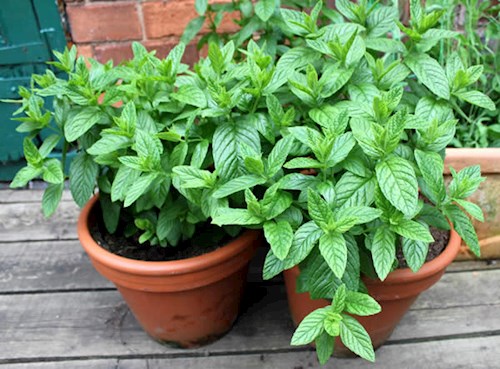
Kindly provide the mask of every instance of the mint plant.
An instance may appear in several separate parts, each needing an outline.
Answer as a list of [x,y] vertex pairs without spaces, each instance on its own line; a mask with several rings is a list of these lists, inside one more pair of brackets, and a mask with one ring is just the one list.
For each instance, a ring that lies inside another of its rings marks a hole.
[[[361,275],[383,280],[397,267],[396,250],[401,250],[410,268],[417,272],[425,261],[429,245],[433,241],[430,226],[450,230],[450,223],[477,256],[480,252],[478,240],[469,216],[483,220],[482,210],[467,199],[483,181],[479,166],[468,167],[458,172],[452,171],[453,179],[447,187],[443,178],[443,151],[454,138],[457,123],[452,110],[457,101],[465,100],[484,108],[490,108],[492,103],[486,95],[471,89],[470,80],[481,76],[481,67],[469,69],[451,57],[443,67],[428,51],[442,39],[453,37],[456,33],[436,28],[442,12],[423,9],[418,1],[411,1],[411,21],[408,27],[399,23],[393,7],[339,1],[335,4],[341,16],[324,25],[311,24],[309,19],[321,17],[321,2],[308,13],[290,9],[280,9],[282,21],[275,25],[292,34],[293,42],[265,74],[260,63],[251,77],[258,89],[245,89],[248,99],[253,98],[255,110],[249,110],[249,120],[236,121],[232,132],[249,128],[260,133],[261,145],[256,145],[253,139],[233,136],[241,145],[223,145],[215,162],[216,177],[214,197],[222,199],[232,196],[228,208],[218,208],[212,216],[214,224],[262,227],[270,247],[263,269],[264,278],[269,279],[286,269],[299,265],[298,292],[309,292],[312,298],[331,299],[331,305],[313,312],[304,319],[293,336],[292,343],[297,345],[315,342],[320,363],[325,363],[333,352],[334,337],[339,336],[346,346],[361,357],[373,361],[375,357],[369,336],[355,318],[345,314],[370,315],[380,311],[380,306],[367,293]],[[263,55],[259,60],[275,57],[264,46],[249,40],[247,55]],[[225,167],[239,159],[242,171],[227,171]],[[272,89],[267,88],[269,81],[279,81]]]

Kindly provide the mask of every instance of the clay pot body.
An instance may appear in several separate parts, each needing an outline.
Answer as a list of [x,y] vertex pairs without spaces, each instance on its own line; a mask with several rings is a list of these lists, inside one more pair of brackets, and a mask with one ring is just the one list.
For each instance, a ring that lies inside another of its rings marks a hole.
[[[428,289],[440,279],[446,268],[453,260],[459,251],[461,240],[456,232],[452,231],[449,243],[444,251],[436,258],[424,264],[418,272],[414,273],[408,268],[395,270],[383,281],[364,278],[363,280],[366,285],[370,295],[378,301],[382,308],[380,313],[372,316],[356,317],[370,335],[374,348],[380,347],[390,336],[394,329],[420,293]],[[296,326],[313,310],[329,305],[330,301],[324,299],[312,300],[308,293],[296,293],[296,280],[300,272],[297,266],[283,272],[285,280],[289,306],[292,318]],[[335,356],[355,356],[349,350],[342,345],[338,338],[335,345]]]
[[[500,258],[500,196],[498,195],[500,192],[500,148],[446,148],[445,165],[445,177],[447,181],[451,181],[450,166],[454,168],[457,172],[465,167],[480,164],[482,175],[486,177],[486,181],[481,184],[478,190],[468,199],[478,205],[484,212],[485,221],[481,222],[473,220],[474,227],[478,235],[480,246],[482,259],[487,259]],[[470,260],[475,258],[471,251],[463,243],[456,260]]]
[[167,343],[171,343],[184,347],[193,347],[208,343],[220,337],[230,329],[238,314],[246,279],[249,262],[262,239],[258,231],[247,231],[223,247],[203,255],[181,260],[158,262],[141,261],[129,259],[110,253],[95,242],[89,232],[89,219],[93,217],[91,210],[98,198],[94,196],[82,210],[78,223],[78,234],[81,244],[88,254],[94,266],[100,274],[114,283],[136,318],[145,331],[155,339]]

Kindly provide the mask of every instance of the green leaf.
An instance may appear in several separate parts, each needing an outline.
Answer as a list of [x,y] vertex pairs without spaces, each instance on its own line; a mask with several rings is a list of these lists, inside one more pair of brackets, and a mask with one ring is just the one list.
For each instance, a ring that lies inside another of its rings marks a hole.
[[195,8],[197,13],[201,16],[202,16],[206,13],[208,2],[208,0],[195,0]]
[[43,177],[42,177],[45,182],[52,183],[56,184],[64,181],[64,175],[62,169],[61,162],[57,159],[49,159],[44,162],[43,173]]
[[308,188],[308,210],[309,214],[312,219],[319,227],[326,230],[333,221],[333,213],[328,204],[319,194],[310,188]]
[[333,353],[334,347],[335,338],[331,336],[326,332],[322,332],[315,340],[316,351],[318,358],[318,360],[321,365],[325,365],[328,361]]
[[335,232],[331,233],[325,234],[319,239],[319,249],[322,255],[337,278],[342,278],[346,267],[347,259],[347,249],[346,242],[342,234]]
[[254,7],[256,15],[264,22],[267,22],[269,19],[273,14],[275,9],[275,0],[259,0],[255,5]]
[[280,191],[276,185],[274,185],[267,190],[261,202],[262,207],[262,211],[266,218],[266,219],[270,220],[274,219],[290,207],[293,201],[292,196],[290,193],[284,191]]
[[277,174],[280,169],[282,168],[291,149],[293,144],[293,139],[289,136],[287,136],[278,141],[270,153],[268,157],[267,164],[267,176],[272,177]]
[[340,335],[340,321],[342,320],[342,316],[340,314],[336,313],[330,311],[324,321],[324,328],[327,333],[331,336],[335,337]]
[[343,284],[337,288],[333,297],[331,307],[331,311],[335,313],[340,319],[341,317],[337,315],[345,310],[345,303],[347,291],[346,286]]
[[495,111],[495,104],[491,98],[484,94],[475,90],[470,91],[458,92],[454,93],[457,97],[470,103],[491,111]]
[[440,229],[449,230],[450,226],[446,218],[441,211],[433,206],[424,203],[422,208],[418,215],[419,219],[424,221],[426,223],[431,225],[431,224],[435,227]]
[[341,222],[343,218],[350,218],[354,219],[353,225],[362,224],[370,222],[378,218],[382,215],[382,210],[373,208],[366,206],[352,206],[350,207],[344,207],[340,209],[334,214],[336,222]]
[[135,182],[139,177],[141,172],[123,165],[119,167],[112,184],[111,194],[111,198],[113,202],[124,200],[127,193],[131,184]]
[[323,308],[317,309],[312,312],[305,317],[299,325],[294,333],[291,341],[291,345],[295,346],[299,345],[303,345],[307,344],[311,342],[321,334],[323,330],[323,322],[326,317],[330,307],[325,307]]
[[464,200],[460,199],[456,199],[453,201],[455,201],[468,213],[473,217],[479,221],[484,223],[484,217],[482,209],[477,205],[471,202]]
[[46,158],[52,151],[57,145],[61,137],[59,134],[55,134],[48,136],[40,147],[39,152],[42,158]]
[[336,138],[332,147],[329,155],[326,161],[328,165],[332,167],[344,160],[356,144],[356,141],[353,136],[351,132],[348,132],[343,134]]
[[181,188],[211,188],[214,184],[215,179],[211,172],[206,170],[202,170],[189,166],[175,166],[172,171],[178,177]]
[[402,240],[402,248],[403,254],[408,265],[413,272],[417,272],[421,267],[425,261],[428,253],[429,243],[421,241],[404,238]]
[[396,156],[392,156],[377,164],[376,169],[376,174],[380,189],[389,202],[395,207],[406,215],[412,217],[417,209],[418,201],[418,185],[414,169],[408,161],[402,158]]
[[290,49],[284,54],[282,55],[277,64],[277,69],[282,70],[289,72],[295,70],[304,68],[308,64],[313,63],[321,57],[321,54],[318,52],[309,48],[303,47],[295,47]]
[[88,154],[97,156],[110,153],[115,152],[121,149],[129,147],[132,143],[131,139],[126,136],[114,134],[103,134],[101,138],[92,145],[87,151]]
[[293,241],[287,258],[285,261],[285,266],[287,269],[299,264],[301,262],[307,257],[318,241],[323,233],[323,232],[312,220],[300,226],[295,233]]
[[71,161],[70,170],[70,189],[74,200],[80,207],[84,206],[93,194],[95,186],[96,178],[98,174],[98,165],[93,160],[91,156],[82,151]]
[[244,159],[242,153],[242,148],[244,144],[254,152],[261,153],[259,132],[246,122],[243,121],[236,124],[226,123],[218,126],[213,137],[213,154],[216,169],[221,178],[228,180],[242,174],[247,174],[242,172],[244,165]]
[[467,216],[458,206],[454,205],[450,205],[445,208],[445,213],[449,218],[451,220],[456,232],[457,232],[474,254],[478,257],[480,257],[480,247],[478,239],[477,234],[470,220]]
[[276,257],[283,261],[288,254],[293,240],[294,235],[293,230],[291,226],[288,222],[284,221],[280,221],[276,222],[272,221],[267,221],[269,222],[264,223],[264,234],[266,239],[270,245],[273,252]]
[[225,225],[256,225],[261,223],[262,219],[254,215],[246,209],[237,209],[227,208],[223,209],[212,218],[212,223],[220,226]]
[[395,246],[396,238],[395,233],[385,226],[377,227],[371,246],[371,250],[374,266],[378,276],[383,281],[388,275],[392,268],[396,253],[396,244]]
[[374,362],[375,360],[375,355],[370,337],[364,328],[356,319],[348,315],[342,315],[342,320],[340,323],[340,337],[345,346],[361,357],[369,361]]
[[195,147],[194,151],[191,158],[191,166],[198,168],[202,166],[208,152],[209,145],[209,141],[207,140],[202,140],[202,141],[198,143]]
[[177,92],[172,93],[171,96],[175,99],[185,104],[192,105],[201,108],[205,108],[207,105],[207,99],[205,93],[198,87],[194,85],[185,84],[180,86]]
[[406,49],[404,44],[400,41],[392,39],[386,38],[370,38],[366,40],[366,48],[369,49],[378,51],[390,54],[391,53],[403,53]]
[[284,164],[284,168],[289,169],[301,169],[322,168],[323,164],[314,159],[306,157],[298,157],[300,158],[295,158],[291,160]]
[[406,219],[402,219],[396,224],[391,224],[390,229],[400,235],[408,239],[425,242],[429,243],[434,241],[434,240],[428,228],[420,223],[412,220]]
[[341,207],[362,206],[368,206],[373,203],[376,183],[374,177],[361,177],[349,172],[345,172],[335,186],[336,198],[337,206]]
[[10,185],[10,188],[13,188],[24,187],[28,182],[42,174],[43,169],[41,168],[35,168],[30,166],[26,166],[19,170],[16,174]]
[[110,197],[108,194],[101,192],[99,195],[99,199],[101,207],[103,214],[103,218],[105,226],[108,232],[113,233],[116,231],[120,218],[120,212],[122,207],[119,202],[112,202]]
[[462,199],[466,198],[470,196],[477,190],[479,186],[485,179],[484,177],[481,177],[480,166],[477,165],[464,168],[457,173],[451,168],[450,168],[453,178],[448,188],[450,197],[454,199]]
[[444,70],[438,62],[427,54],[420,54],[416,55],[410,54],[405,60],[406,65],[408,66],[417,77],[420,82],[436,95],[448,101],[450,97],[450,90],[447,77]]
[[87,107],[74,114],[70,115],[64,126],[65,137],[67,141],[72,142],[79,138],[96,124],[102,117],[102,113],[98,107]]
[[415,152],[415,158],[425,182],[432,193],[434,202],[439,202],[443,200],[446,193],[443,176],[444,163],[440,155],[434,152],[425,152],[417,149]]
[[345,311],[351,314],[362,316],[367,316],[376,314],[381,311],[381,307],[377,301],[373,298],[367,294],[358,292],[347,291],[345,303]]
[[42,156],[35,145],[29,137],[25,137],[23,141],[23,149],[26,160],[30,165],[34,167],[38,167],[41,166],[42,161],[43,157]]
[[201,17],[194,18],[188,23],[181,37],[180,42],[184,43],[185,44],[189,44],[202,28],[204,24],[205,20],[205,16],[199,16]]
[[42,199],[42,209],[45,217],[49,217],[54,213],[56,209],[61,200],[64,188],[64,182],[54,184],[49,184],[45,190]]
[[213,197],[217,198],[221,198],[226,197],[234,193],[247,189],[251,188],[257,185],[265,183],[266,180],[261,177],[253,175],[243,175],[243,176],[235,178],[227,182],[221,186],[213,193]]
[[131,205],[142,195],[147,191],[152,183],[157,177],[157,173],[145,173],[138,178],[135,182],[131,184],[130,188],[129,188],[126,193],[123,207],[127,207]]
[[289,190],[303,190],[311,186],[313,186],[319,181],[315,176],[298,173],[290,173],[281,178],[278,182],[279,188]]

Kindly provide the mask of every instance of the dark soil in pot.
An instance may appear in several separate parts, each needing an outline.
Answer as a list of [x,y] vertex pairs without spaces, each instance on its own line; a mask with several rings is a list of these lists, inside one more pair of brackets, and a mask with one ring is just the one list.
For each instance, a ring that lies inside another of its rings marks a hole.
[[[429,245],[429,249],[425,262],[429,262],[437,257],[442,253],[446,246],[449,242],[450,238],[450,232],[447,230],[443,230],[431,227],[430,231],[435,241]],[[397,268],[407,268],[408,266],[402,251],[399,247],[397,254],[397,258],[399,263]]]
[[178,246],[172,246],[162,247],[158,245],[153,246],[148,242],[140,244],[138,234],[131,237],[125,237],[123,227],[119,227],[114,234],[109,233],[104,225],[100,207],[96,206],[92,213],[92,218],[90,224],[90,232],[95,241],[102,247],[108,251],[114,254],[131,259],[149,261],[163,261],[180,260],[202,255],[215,250],[225,245],[233,239],[232,237],[219,227],[207,223],[197,228],[195,233],[191,239],[179,242]]

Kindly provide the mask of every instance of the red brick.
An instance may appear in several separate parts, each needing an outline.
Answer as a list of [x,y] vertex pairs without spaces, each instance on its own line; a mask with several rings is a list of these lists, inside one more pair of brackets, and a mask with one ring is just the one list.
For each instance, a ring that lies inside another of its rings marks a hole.
[[77,51],[79,56],[82,56],[86,58],[93,58],[94,56],[93,48],[92,45],[76,45],[77,47]]
[[[168,54],[173,48],[176,44],[174,40],[165,41],[156,40],[152,41],[147,41],[143,44],[149,51],[153,50],[157,50],[156,56],[159,58],[165,58]],[[192,65],[199,60],[199,54],[195,43],[187,45],[183,56],[182,61],[187,64]]]
[[66,6],[73,41],[80,43],[99,41],[109,41],[138,40],[142,39],[142,32],[135,3],[118,3],[90,4],[83,6]]
[[[145,29],[146,33],[148,39],[155,39],[170,36],[180,36],[183,32],[190,20],[198,16],[195,10],[193,1],[182,1],[158,2],[148,2],[142,4]],[[236,13],[232,13],[224,16],[219,29],[220,32],[235,32],[239,27],[231,20],[239,15]],[[206,25],[202,32],[208,31]]]
[[121,61],[131,59],[133,56],[132,48],[131,47],[131,43],[128,42],[124,43],[113,43],[97,45],[95,47],[95,58],[102,63],[104,63],[112,59],[115,65],[120,63]]

